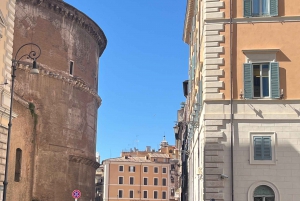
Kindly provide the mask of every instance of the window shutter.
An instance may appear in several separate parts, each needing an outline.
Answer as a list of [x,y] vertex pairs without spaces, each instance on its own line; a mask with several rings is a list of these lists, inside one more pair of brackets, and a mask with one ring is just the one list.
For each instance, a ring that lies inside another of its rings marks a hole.
[[253,0],[244,0],[244,17],[251,17],[252,15],[252,5],[251,1]]
[[244,63],[244,98],[247,99],[251,99],[252,97],[252,87],[253,89],[252,79],[253,75],[252,77],[252,64],[248,63]]
[[262,137],[263,141],[262,140],[263,150],[263,160],[272,160],[272,154],[271,141],[271,137]]
[[270,0],[270,16],[278,16],[278,0]]
[[280,92],[279,85],[280,87],[279,78],[279,63],[277,62],[271,62],[270,64],[271,74],[270,72],[271,76],[270,74],[271,80],[271,98],[280,98]]
[[133,168],[133,172],[135,172],[135,165]]
[[262,144],[262,137],[254,137],[254,160],[262,160],[263,158],[263,156],[262,151],[263,153]]

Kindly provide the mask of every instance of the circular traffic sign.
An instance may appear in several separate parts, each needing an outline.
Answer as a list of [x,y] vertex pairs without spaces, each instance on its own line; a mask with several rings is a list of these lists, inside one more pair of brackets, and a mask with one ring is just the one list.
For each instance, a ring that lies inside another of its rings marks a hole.
[[76,199],[80,198],[81,196],[81,192],[78,190],[74,190],[72,193],[72,197]]

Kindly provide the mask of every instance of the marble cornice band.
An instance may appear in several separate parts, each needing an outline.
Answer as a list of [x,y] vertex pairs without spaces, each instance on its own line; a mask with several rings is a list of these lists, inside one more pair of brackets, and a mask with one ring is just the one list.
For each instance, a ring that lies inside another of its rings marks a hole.
[[69,155],[69,161],[77,163],[80,163],[86,165],[91,166],[96,169],[99,168],[100,164],[94,160],[87,158],[79,156],[73,155]]
[[83,28],[96,40],[99,47],[99,57],[101,56],[107,44],[107,40],[105,35],[101,28],[91,19],[86,15],[72,6],[60,0],[19,0],[17,1],[29,2],[33,4],[35,6],[41,6],[50,10],[70,20],[75,22],[80,26]]
[[[100,107],[102,100],[95,90],[94,90],[88,86],[84,80],[79,77],[63,76],[62,74],[55,72],[52,71],[41,66],[39,66],[40,73],[37,75],[48,76],[52,78],[57,79],[70,84],[71,85],[79,89],[92,95],[96,100],[98,107]],[[22,64],[23,62],[18,65],[18,69],[22,70],[27,71],[29,72],[31,68],[29,65],[23,64]]]

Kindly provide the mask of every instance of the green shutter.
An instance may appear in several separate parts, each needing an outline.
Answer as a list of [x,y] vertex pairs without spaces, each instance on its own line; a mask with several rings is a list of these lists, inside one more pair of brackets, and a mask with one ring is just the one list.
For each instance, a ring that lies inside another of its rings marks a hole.
[[277,62],[271,62],[270,65],[270,69],[271,85],[271,98],[280,98],[280,91],[279,86],[280,88],[279,75],[279,63]]
[[270,0],[270,16],[278,16],[278,0]]
[[253,137],[254,143],[254,160],[263,160],[263,148],[262,141],[262,137]]
[[244,98],[247,99],[251,99],[252,97],[252,87],[253,89],[252,79],[253,75],[252,77],[252,64],[248,63],[244,63]]
[[271,141],[271,137],[262,137],[263,141],[262,139],[263,151],[263,160],[272,160],[272,154]]
[[244,0],[244,17],[251,17],[252,15],[252,6],[251,1],[253,0]]

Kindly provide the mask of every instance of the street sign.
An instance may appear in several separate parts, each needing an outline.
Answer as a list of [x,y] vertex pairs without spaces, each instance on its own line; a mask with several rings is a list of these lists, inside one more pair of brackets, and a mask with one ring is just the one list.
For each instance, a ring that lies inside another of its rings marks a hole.
[[72,196],[75,200],[76,201],[77,201],[77,199],[81,197],[81,193],[80,190],[75,190],[72,192]]

